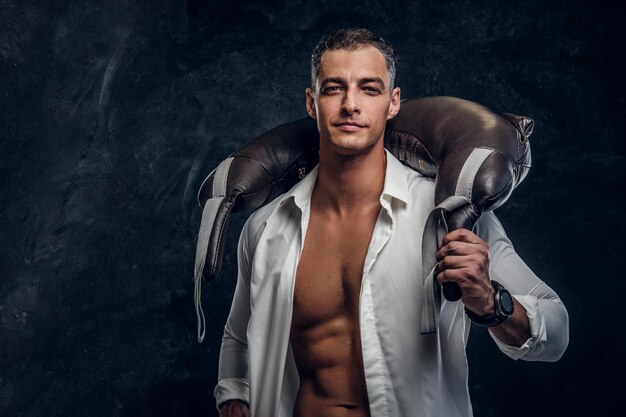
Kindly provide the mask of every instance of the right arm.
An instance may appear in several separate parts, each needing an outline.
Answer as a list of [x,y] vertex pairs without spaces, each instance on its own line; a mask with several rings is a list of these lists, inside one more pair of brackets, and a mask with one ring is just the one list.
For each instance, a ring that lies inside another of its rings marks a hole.
[[250,284],[251,264],[253,249],[251,245],[249,220],[244,226],[240,236],[237,253],[238,265],[238,278],[229,316],[224,329],[219,360],[218,381],[214,391],[217,407],[222,417],[248,416],[249,398],[248,363],[247,328],[250,316]]

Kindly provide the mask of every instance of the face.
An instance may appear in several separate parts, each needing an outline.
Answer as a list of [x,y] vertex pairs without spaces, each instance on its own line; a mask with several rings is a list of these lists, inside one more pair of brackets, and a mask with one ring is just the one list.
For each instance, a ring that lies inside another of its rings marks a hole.
[[316,80],[315,90],[308,88],[306,92],[306,103],[308,113],[317,120],[317,124],[320,135],[320,147],[329,147],[333,152],[343,155],[354,155],[363,153],[375,146],[383,146],[386,121],[394,117],[400,109],[400,89],[396,87],[389,93],[390,79],[383,54],[374,46],[368,46],[353,50],[327,50],[322,54],[319,74]]

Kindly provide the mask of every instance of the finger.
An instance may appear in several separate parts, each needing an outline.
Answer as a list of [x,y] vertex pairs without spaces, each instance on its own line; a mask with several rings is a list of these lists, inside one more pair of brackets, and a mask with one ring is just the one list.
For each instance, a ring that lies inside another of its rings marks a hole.
[[453,241],[461,241],[469,243],[484,243],[484,241],[471,231],[467,229],[461,228],[462,229],[457,229],[450,232],[445,235],[442,240],[441,246],[444,246],[449,243]]
[[489,266],[489,260],[480,254],[474,253],[473,254],[460,256],[446,256],[436,263],[435,268],[435,272],[437,273],[447,270],[465,269],[469,275],[481,276],[488,272]]
[[454,282],[458,283],[464,279],[463,269],[446,269],[436,273],[436,278],[440,285],[446,282]]
[[485,274],[484,269],[473,265],[473,267],[451,268],[444,269],[440,271],[436,270],[436,279],[441,285],[445,282],[456,282],[463,289],[467,287],[484,286],[489,284],[482,285],[489,282],[489,276]]
[[484,253],[486,250],[482,249],[480,244],[470,243],[459,241],[453,241],[443,246],[437,251],[436,256],[437,260],[441,260],[443,258],[447,256],[455,256],[470,255],[476,253]]
[[445,256],[442,260],[437,263],[435,270],[438,272],[450,269],[456,269],[468,267],[478,262],[475,257],[471,256],[454,256]]
[[444,246],[437,251],[436,256],[437,262],[447,256],[474,256],[480,260],[490,260],[489,247],[486,243],[470,243],[457,241],[453,241]]

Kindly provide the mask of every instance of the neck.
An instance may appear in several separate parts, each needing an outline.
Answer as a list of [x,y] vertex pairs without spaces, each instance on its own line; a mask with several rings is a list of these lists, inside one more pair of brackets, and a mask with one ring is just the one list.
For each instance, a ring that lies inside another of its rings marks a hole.
[[363,154],[346,156],[338,154],[322,147],[320,149],[320,162],[317,181],[313,193],[313,201],[323,210],[328,210],[340,215],[357,211],[370,209],[379,205],[379,200],[384,186],[386,163],[386,155],[382,141]]

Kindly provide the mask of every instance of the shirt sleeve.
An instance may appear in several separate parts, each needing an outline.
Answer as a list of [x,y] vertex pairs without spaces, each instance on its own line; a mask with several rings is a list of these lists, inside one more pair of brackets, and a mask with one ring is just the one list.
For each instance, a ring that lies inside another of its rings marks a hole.
[[250,316],[250,280],[252,253],[250,249],[250,218],[244,226],[239,239],[237,252],[238,266],[238,277],[230,312],[225,327],[220,352],[218,374],[218,383],[214,390],[217,408],[226,401],[237,399],[249,404],[248,359],[247,328]]
[[569,342],[569,320],[567,310],[558,295],[544,282],[536,276],[515,251],[502,226],[496,217],[491,211],[483,214],[477,222],[475,231],[490,247],[490,277],[502,284],[525,309],[529,320],[531,337],[520,347],[508,345],[499,340],[490,330],[489,333],[501,351],[508,356],[516,360],[520,359],[530,361],[558,361],[563,354]]

